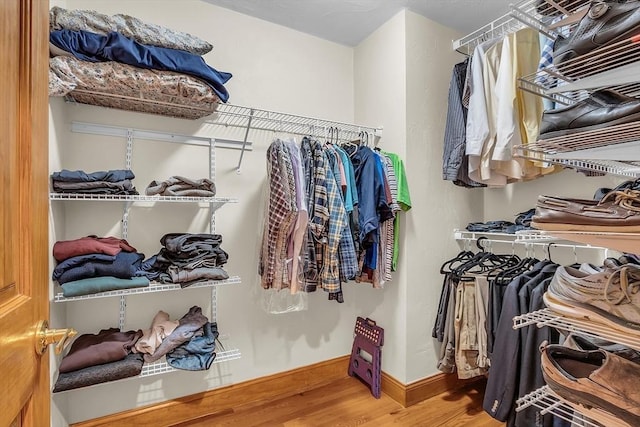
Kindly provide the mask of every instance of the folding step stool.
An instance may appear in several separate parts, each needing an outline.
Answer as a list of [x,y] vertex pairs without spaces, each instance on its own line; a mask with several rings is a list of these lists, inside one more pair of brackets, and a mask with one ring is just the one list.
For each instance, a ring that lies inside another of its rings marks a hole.
[[[357,376],[370,386],[373,396],[380,399],[381,387],[381,352],[384,340],[384,328],[376,326],[376,322],[368,318],[358,317],[355,325],[354,338],[348,372],[349,376]],[[370,354],[372,359],[370,362],[361,355],[361,349]]]

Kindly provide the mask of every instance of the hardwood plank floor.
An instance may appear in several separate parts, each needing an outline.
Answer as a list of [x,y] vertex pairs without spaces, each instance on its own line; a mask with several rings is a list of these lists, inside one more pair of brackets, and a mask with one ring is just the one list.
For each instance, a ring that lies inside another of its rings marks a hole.
[[383,394],[380,399],[375,399],[371,394],[368,387],[355,378],[347,377],[306,392],[268,402],[255,402],[190,422],[178,425],[181,427],[202,427],[225,426],[258,427],[304,427],[399,426],[494,427],[504,425],[493,419],[482,410],[484,383],[480,381],[457,391],[439,395],[408,408],[404,408],[389,397]]

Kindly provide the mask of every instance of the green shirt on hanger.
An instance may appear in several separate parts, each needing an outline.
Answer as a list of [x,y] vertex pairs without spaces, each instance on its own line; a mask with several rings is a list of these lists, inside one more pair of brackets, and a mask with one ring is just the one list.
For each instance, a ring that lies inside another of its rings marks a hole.
[[[408,211],[411,207],[411,202],[408,183],[405,172],[404,164],[401,158],[397,154],[386,152],[383,153],[391,159],[397,182],[397,201],[400,207],[404,211]],[[399,215],[396,215],[394,221],[394,241],[392,265],[392,271],[395,271],[397,267],[397,262],[399,255]]]

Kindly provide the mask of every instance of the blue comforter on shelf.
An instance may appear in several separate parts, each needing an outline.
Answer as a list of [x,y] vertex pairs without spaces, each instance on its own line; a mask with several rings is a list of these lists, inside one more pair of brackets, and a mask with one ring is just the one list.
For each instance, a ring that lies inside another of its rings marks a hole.
[[128,38],[117,32],[112,32],[105,36],[85,31],[73,31],[64,29],[50,32],[50,42],[59,48],[71,53],[78,59],[93,62],[115,61],[141,68],[177,72],[190,75],[201,79],[209,85],[223,102],[227,102],[229,95],[224,85],[233,75],[229,73],[218,71],[206,64],[202,57],[184,51],[141,44]]

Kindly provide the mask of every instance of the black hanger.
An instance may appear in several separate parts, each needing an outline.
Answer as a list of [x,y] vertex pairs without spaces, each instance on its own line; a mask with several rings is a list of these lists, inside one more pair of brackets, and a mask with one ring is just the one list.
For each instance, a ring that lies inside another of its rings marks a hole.
[[465,250],[460,252],[453,258],[443,263],[440,269],[440,274],[445,274],[452,273],[452,267],[454,263],[461,262],[465,262],[469,260],[474,256],[473,252]]
[[495,254],[491,252],[487,252],[481,242],[488,239],[482,235],[476,242],[476,246],[481,250],[471,259],[453,270],[453,273],[460,278],[467,273],[488,273],[493,274],[503,269],[510,268],[518,264],[521,260],[516,254]]
[[555,243],[552,242],[548,244],[546,250],[547,248],[547,259],[550,261],[552,261],[550,249]]

